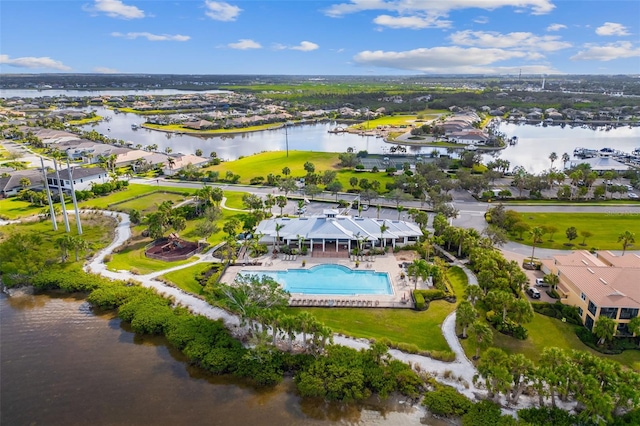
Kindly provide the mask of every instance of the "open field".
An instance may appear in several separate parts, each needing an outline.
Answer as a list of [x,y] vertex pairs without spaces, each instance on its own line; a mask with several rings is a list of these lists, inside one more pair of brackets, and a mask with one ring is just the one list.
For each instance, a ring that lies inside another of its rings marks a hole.
[[[337,171],[336,180],[342,184],[344,192],[351,188],[349,181],[353,176],[359,180],[365,178],[371,181],[376,180],[381,183],[381,191],[385,192],[385,183],[394,181],[392,177],[383,172],[376,173],[339,168],[338,153],[325,153],[305,151],[289,151],[289,158],[283,151],[261,153],[229,162],[224,162],[219,165],[209,167],[205,170],[214,170],[219,172],[222,178],[228,170],[241,176],[240,183],[249,183],[253,177],[265,177],[269,174],[282,175],[283,167],[290,167],[290,176],[295,178],[304,177],[307,173],[304,169],[304,165],[307,161],[314,164],[316,173],[321,173],[325,170],[332,170]],[[234,205],[235,208],[241,208]]]
[[134,209],[139,211],[143,215],[155,212],[162,202],[169,201],[175,205],[184,200],[186,196],[158,191],[156,192],[149,193],[138,198],[115,205],[113,208],[124,211],[128,211]]
[[[585,249],[596,248],[600,250],[622,250],[622,245],[617,242],[618,236],[625,231],[630,231],[640,238],[640,213],[632,214],[584,213],[521,213],[521,219],[532,227],[541,226],[553,226],[557,228],[557,232],[553,236],[553,241],[550,241],[551,237],[548,233],[543,236],[543,242],[536,245],[539,247],[557,249]],[[572,226],[578,230],[578,237],[570,242],[566,236],[566,229]],[[510,235],[511,240],[528,245],[532,245],[532,237],[525,232],[521,241]],[[579,232],[587,231],[593,234],[585,239]],[[567,246],[571,242],[573,246]]]
[[269,174],[282,175],[282,168],[289,167],[292,177],[302,177],[307,174],[304,169],[304,165],[307,161],[314,164],[316,171],[321,170],[337,170],[339,161],[337,153],[332,153],[301,151],[289,151],[288,158],[285,151],[275,151],[273,152],[266,152],[242,158],[234,161],[224,162],[216,166],[211,166],[203,170],[214,170],[220,172],[221,178],[228,171],[239,174],[243,183],[248,183],[252,177],[261,176],[265,177]]
[[[510,354],[521,353],[535,362],[539,360],[542,350],[546,347],[552,346],[567,350],[577,350],[586,351],[598,356],[612,359],[640,372],[640,350],[628,350],[619,355],[605,355],[593,350],[581,342],[574,332],[576,326],[564,323],[560,320],[535,313],[532,321],[524,326],[529,330],[529,337],[525,340],[519,340],[502,334],[494,330],[494,342],[492,346],[499,348]],[[475,355],[476,345],[473,334],[469,332],[469,338],[461,341],[466,354],[470,359]]]
[[[420,312],[409,309],[364,309],[342,308],[289,308],[293,311],[305,310],[309,312],[335,332],[356,337],[380,339],[385,338],[394,343],[401,343],[414,344],[421,350],[450,352],[450,349],[443,336],[440,327],[446,316],[454,310],[457,305],[443,301],[435,301],[430,304],[428,311]],[[448,271],[447,275],[459,299],[464,292],[467,281],[466,276],[460,268],[454,267]]]
[[199,263],[192,266],[168,273],[162,276],[165,279],[169,281],[185,291],[199,295],[202,294],[202,287],[200,284],[195,278],[201,272],[205,271],[211,267],[211,263]]

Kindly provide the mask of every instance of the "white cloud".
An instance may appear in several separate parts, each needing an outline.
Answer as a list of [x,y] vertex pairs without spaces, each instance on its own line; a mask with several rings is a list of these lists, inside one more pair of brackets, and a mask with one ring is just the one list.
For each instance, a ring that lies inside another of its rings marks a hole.
[[117,32],[110,33],[113,37],[117,37],[129,39],[145,38],[150,41],[177,41],[182,42],[190,40],[190,36],[181,35],[177,34],[175,35],[163,34],[154,34],[147,32],[130,32],[125,34]]
[[485,16],[478,16],[472,21],[479,24],[486,24],[489,22],[489,18]]
[[237,6],[224,2],[219,2],[215,1],[205,0],[205,5],[208,10],[204,13],[212,19],[220,21],[235,21],[242,9]]
[[119,72],[118,70],[111,68],[106,67],[102,67],[98,66],[93,68],[93,72],[103,74],[115,74]]
[[559,24],[555,23],[557,24],[552,24],[547,27],[546,30],[547,31],[551,32],[554,31],[558,31],[562,29],[566,29],[567,27],[567,26],[563,24]]
[[447,28],[451,26],[451,21],[441,20],[434,16],[401,16],[397,17],[386,15],[381,15],[376,17],[373,22],[378,25],[394,29],[399,29],[403,28],[412,29],[439,28]]
[[262,48],[261,44],[258,43],[250,39],[240,39],[238,42],[234,43],[230,43],[226,46],[233,49],[241,50],[258,49]]
[[485,49],[481,48],[465,48],[453,46],[447,47],[420,48],[408,51],[397,52],[389,51],[364,51],[357,54],[353,59],[357,64],[397,69],[426,72],[453,73],[467,73],[496,72],[489,70],[496,69],[486,66],[498,62],[513,59],[529,59],[526,52],[515,51],[492,48]]
[[596,34],[603,36],[625,36],[630,34],[625,26],[618,23],[606,22],[601,26],[596,29]]
[[[382,14],[374,18],[374,23],[381,26],[396,29],[448,28],[452,26],[452,22],[441,18],[447,18],[451,11],[462,9],[475,8],[490,10],[510,6],[516,8],[516,12],[530,10],[532,14],[545,14],[551,12],[555,7],[550,0],[448,0],[444,1],[388,0],[350,0],[349,2],[331,5],[323,12],[328,16],[337,18],[349,14],[367,11],[379,11],[390,12],[395,15]],[[488,18],[480,16],[474,22],[481,23],[488,23]]]
[[67,71],[71,70],[71,67],[64,65],[62,62],[54,60],[48,57],[23,57],[10,59],[9,55],[0,54],[0,64],[4,64],[15,67],[22,68],[42,68],[59,70],[63,71]]
[[294,50],[305,51],[311,51],[319,49],[319,45],[315,43],[307,41],[302,41],[299,45],[290,47],[290,49]]
[[83,9],[91,13],[105,13],[108,17],[127,19],[136,19],[145,17],[145,12],[135,6],[126,5],[120,0],[95,0],[94,6],[84,6]]
[[640,57],[640,48],[634,47],[632,43],[627,41],[619,41],[621,42],[612,43],[604,45],[588,44],[583,45],[586,48],[570,58],[573,60],[589,60],[608,61],[621,58]]
[[490,46],[496,48],[509,48],[517,50],[550,51],[555,51],[571,47],[571,43],[561,41],[559,36],[552,36],[548,35],[542,36],[537,36],[529,32],[515,32],[506,34],[490,31],[478,31],[466,30],[453,33],[449,38],[454,44],[466,46],[475,46],[479,47]]

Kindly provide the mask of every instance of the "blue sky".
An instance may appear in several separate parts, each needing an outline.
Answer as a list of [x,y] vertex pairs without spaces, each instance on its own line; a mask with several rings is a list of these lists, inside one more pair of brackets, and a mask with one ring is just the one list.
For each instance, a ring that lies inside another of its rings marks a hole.
[[48,73],[52,72],[109,73],[344,75],[489,74],[640,74],[640,0],[605,1],[565,0],[452,0],[234,1],[192,0],[185,1],[83,0],[0,0],[0,73]]

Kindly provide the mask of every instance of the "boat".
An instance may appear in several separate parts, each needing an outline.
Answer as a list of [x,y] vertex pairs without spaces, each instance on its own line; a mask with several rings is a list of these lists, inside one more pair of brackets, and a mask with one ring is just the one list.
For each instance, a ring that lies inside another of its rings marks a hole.
[[471,151],[476,151],[478,148],[473,144],[471,144],[466,147],[466,150]]
[[132,130],[136,130],[140,127],[136,124],[131,124],[131,128]]

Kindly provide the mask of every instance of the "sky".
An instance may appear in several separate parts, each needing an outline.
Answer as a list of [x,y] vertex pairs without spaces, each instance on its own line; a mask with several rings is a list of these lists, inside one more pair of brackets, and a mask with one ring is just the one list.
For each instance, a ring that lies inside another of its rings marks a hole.
[[640,74],[640,0],[357,0],[293,1],[268,0],[238,1],[192,0],[183,1],[150,0],[0,0],[0,73],[115,73],[182,74],[353,75],[489,74],[505,75],[558,74]]

